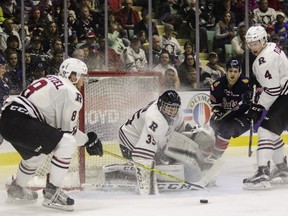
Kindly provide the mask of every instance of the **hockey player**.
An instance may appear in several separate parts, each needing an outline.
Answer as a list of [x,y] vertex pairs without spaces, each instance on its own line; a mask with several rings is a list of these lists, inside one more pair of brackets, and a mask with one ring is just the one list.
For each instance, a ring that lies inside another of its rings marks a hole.
[[[207,156],[208,168],[210,162],[213,163],[213,161],[221,157],[224,152],[227,148],[229,144],[230,139],[238,137],[249,129],[249,123],[247,120],[247,116],[245,113],[249,107],[249,102],[251,98],[251,92],[249,86],[249,80],[241,74],[241,65],[239,60],[232,58],[227,62],[226,67],[227,72],[226,75],[213,82],[210,88],[210,99],[213,113],[210,122],[211,127],[214,129],[216,137],[216,141],[213,148],[204,150],[204,154]],[[240,101],[242,103],[239,105]]]
[[[260,119],[264,109],[269,110],[258,128],[257,165],[258,169],[255,175],[243,181],[245,189],[267,189],[271,188],[270,180],[276,177],[281,177],[284,181],[288,182],[288,173],[287,162],[284,150],[284,142],[280,136],[287,127],[288,123],[287,108],[288,110],[288,62],[284,52],[273,43],[268,43],[267,37],[267,33],[263,27],[259,26],[253,26],[248,29],[245,37],[249,48],[256,58],[253,64],[253,72],[264,91],[261,94],[258,103],[253,103],[248,112],[248,117],[256,123]],[[270,173],[270,161],[272,160],[276,166],[274,170]]]
[[102,145],[95,132],[89,132],[87,135],[77,129],[77,123],[78,113],[82,106],[82,96],[79,90],[84,85],[84,77],[87,73],[87,67],[85,63],[77,59],[70,58],[63,61],[60,67],[59,76],[49,75],[47,77],[36,80],[24,90],[19,96],[12,98],[8,98],[5,103],[0,121],[0,132],[4,139],[10,142],[21,156],[22,158],[14,180],[7,190],[8,197],[14,200],[31,201],[36,201],[38,197],[37,192],[29,190],[25,187],[46,155],[53,153],[51,161],[50,174],[48,174],[46,187],[43,191],[43,195],[44,199],[42,203],[46,207],[69,211],[74,210],[74,200],[66,195],[60,188],[69,167],[72,155],[78,146],[85,146],[87,151],[91,155],[103,155]]
[[[192,151],[194,155],[198,155],[197,159],[201,158],[201,154],[197,154],[198,146],[191,140],[187,146],[181,146],[179,141],[177,146],[170,147],[170,140],[172,140],[173,132],[176,131],[180,132],[187,131],[191,131],[191,126],[184,124],[183,116],[180,110],[181,102],[180,96],[173,90],[167,90],[157,100],[150,103],[145,107],[136,112],[126,123],[121,126],[119,130],[120,148],[124,157],[131,160],[153,168],[156,162],[157,164],[161,163],[168,164],[176,160],[186,163],[188,159],[193,165],[198,166],[194,158],[185,158],[183,151],[184,152]],[[155,175],[154,172],[136,167],[136,176],[140,194],[158,194]]]

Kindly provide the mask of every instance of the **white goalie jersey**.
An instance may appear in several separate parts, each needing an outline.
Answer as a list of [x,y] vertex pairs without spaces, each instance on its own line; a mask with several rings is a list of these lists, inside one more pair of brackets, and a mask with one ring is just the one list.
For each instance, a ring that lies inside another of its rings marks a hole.
[[128,148],[132,153],[132,158],[153,159],[154,156],[158,148],[165,148],[166,145],[171,135],[172,131],[177,130],[175,131],[181,130],[184,126],[183,116],[181,112],[178,113],[173,122],[168,123],[167,121],[157,108],[157,100],[150,103],[145,108],[141,109],[137,112],[124,124],[120,128],[119,136],[120,140],[120,144]]
[[66,133],[74,134],[77,142],[77,145],[82,146],[88,141],[87,135],[77,129],[79,112],[82,107],[83,101],[82,95],[72,83],[68,79],[57,76],[50,75],[35,81],[24,90],[21,94],[21,96],[13,97],[8,98],[5,106],[9,105],[14,101],[25,106],[28,111],[26,114],[30,115],[32,118],[36,118],[41,121],[46,123]]
[[281,49],[277,47],[275,43],[267,43],[267,45],[259,55],[258,55],[253,64],[253,70],[256,77],[258,81],[264,90],[260,96],[259,103],[267,109],[272,105],[279,95],[288,95],[288,62],[287,58],[285,54]]

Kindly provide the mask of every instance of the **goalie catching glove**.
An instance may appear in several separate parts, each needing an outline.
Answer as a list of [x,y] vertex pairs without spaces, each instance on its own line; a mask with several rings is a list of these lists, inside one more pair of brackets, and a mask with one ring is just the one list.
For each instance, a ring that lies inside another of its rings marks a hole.
[[84,147],[85,146],[87,151],[89,155],[99,155],[101,158],[103,155],[103,149],[102,144],[98,137],[97,138],[97,134],[93,132],[91,132],[87,133],[87,135],[89,140],[85,143]]

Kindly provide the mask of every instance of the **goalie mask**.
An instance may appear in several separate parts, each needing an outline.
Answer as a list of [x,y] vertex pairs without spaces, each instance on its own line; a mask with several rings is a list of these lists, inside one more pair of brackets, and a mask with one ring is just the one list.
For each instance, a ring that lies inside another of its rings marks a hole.
[[181,105],[181,101],[180,97],[176,91],[170,90],[168,90],[164,92],[158,99],[157,105],[159,110],[166,119],[169,118],[174,118],[177,116],[179,109]]

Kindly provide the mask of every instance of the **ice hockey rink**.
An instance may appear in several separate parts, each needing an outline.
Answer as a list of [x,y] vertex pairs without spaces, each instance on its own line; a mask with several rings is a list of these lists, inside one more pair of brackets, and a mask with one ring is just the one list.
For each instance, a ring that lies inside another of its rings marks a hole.
[[[72,191],[68,192],[71,197],[75,199],[75,210],[72,212],[67,212],[46,208],[42,206],[42,192],[38,191],[39,197],[38,202],[31,204],[6,203],[6,197],[5,182],[9,176],[15,172],[17,166],[0,166],[0,214],[4,216],[33,215],[54,216],[67,215],[88,216],[92,215],[105,216],[178,216],[189,216],[193,215],[198,216],[204,215],[223,216],[246,216],[250,215],[269,216],[280,216],[287,215],[288,207],[288,185],[273,185],[273,189],[266,191],[248,191],[242,189],[242,179],[248,177],[253,174],[256,168],[256,157],[255,147],[251,159],[247,155],[248,147],[230,147],[225,153],[223,157],[224,164],[219,172],[217,182],[217,186],[207,188],[209,192],[201,190],[192,190],[164,191],[155,196],[143,196],[137,195],[132,191]],[[199,199],[208,199],[208,204],[201,204]]]

